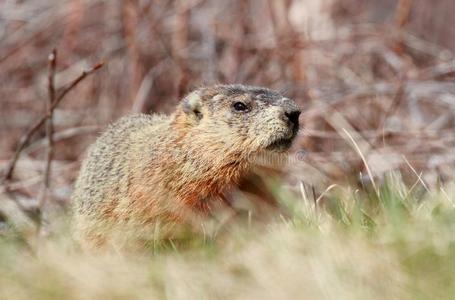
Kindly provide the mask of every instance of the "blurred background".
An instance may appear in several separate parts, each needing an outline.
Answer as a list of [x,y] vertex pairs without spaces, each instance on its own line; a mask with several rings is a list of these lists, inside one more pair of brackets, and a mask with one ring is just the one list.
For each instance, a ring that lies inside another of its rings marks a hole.
[[[192,0],[89,0],[0,0],[0,170],[5,170],[21,137],[31,125],[45,114],[47,98],[48,55],[55,47],[58,51],[56,81],[57,88],[63,87],[97,62],[105,61],[104,67],[88,77],[70,92],[54,112],[55,146],[51,177],[51,203],[64,204],[68,202],[81,159],[86,148],[107,124],[130,112],[156,112],[169,113],[184,94],[197,86],[218,83],[241,83],[265,86],[276,89],[293,98],[303,108],[301,132],[292,150],[298,154],[299,164],[293,164],[288,171],[290,183],[301,182],[324,189],[331,183],[348,181],[363,185],[369,178],[359,152],[365,157],[373,177],[380,181],[385,172],[398,169],[411,184],[418,176],[431,187],[455,177],[455,26],[451,18],[455,8],[455,2],[450,0],[425,1],[421,0],[310,0]],[[45,131],[43,127],[33,137],[30,144],[22,154],[9,189],[26,206],[35,205],[45,169]]]

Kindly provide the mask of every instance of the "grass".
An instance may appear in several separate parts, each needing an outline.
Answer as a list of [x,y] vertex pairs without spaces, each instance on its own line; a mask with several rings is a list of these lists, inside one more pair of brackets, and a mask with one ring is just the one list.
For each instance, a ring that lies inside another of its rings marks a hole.
[[40,243],[38,253],[33,253],[14,235],[0,237],[0,299],[133,299],[137,298],[158,299],[411,299],[453,299],[455,292],[455,185],[449,183],[439,190],[428,192],[419,184],[411,188],[405,185],[398,174],[393,173],[378,188],[380,192],[359,190],[351,186],[334,186],[321,199],[319,208],[315,210],[312,201],[303,201],[304,196],[294,194],[278,187],[274,190],[290,215],[258,226],[255,222],[242,221],[226,223],[212,235],[193,235],[184,242],[170,241],[155,246],[146,253],[130,255],[89,255],[80,253],[72,245],[64,228]]

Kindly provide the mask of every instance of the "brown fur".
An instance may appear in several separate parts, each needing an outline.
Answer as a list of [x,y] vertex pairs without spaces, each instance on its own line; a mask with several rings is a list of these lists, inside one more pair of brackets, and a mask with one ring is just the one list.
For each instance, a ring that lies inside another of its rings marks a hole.
[[[74,231],[76,238],[84,244],[97,247],[106,242],[111,242],[115,236],[125,241],[133,236],[152,239],[157,232],[173,232],[173,225],[191,220],[209,209],[212,202],[223,198],[223,192],[238,184],[252,166],[252,156],[265,151],[286,151],[298,131],[298,108],[293,101],[270,89],[238,85],[219,85],[212,87],[199,89],[186,96],[171,116],[147,115],[133,115],[122,118],[104,132],[90,148],[81,169],[72,198],[74,218]],[[247,107],[246,111],[235,110],[235,102],[243,102]]]

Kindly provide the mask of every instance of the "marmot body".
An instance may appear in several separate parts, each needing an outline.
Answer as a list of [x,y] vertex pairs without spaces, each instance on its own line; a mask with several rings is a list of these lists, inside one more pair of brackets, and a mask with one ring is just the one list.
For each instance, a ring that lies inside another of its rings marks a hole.
[[133,115],[125,117],[109,127],[90,148],[81,169],[72,198],[75,236],[79,241],[100,244],[116,233],[120,236],[133,232],[141,237],[152,235],[158,224],[173,224],[183,220],[189,214],[202,212],[208,208],[212,202],[222,198],[223,192],[236,185],[251,167],[254,155],[268,151],[281,152],[288,149],[298,130],[299,109],[293,101],[274,91],[264,88],[239,85],[218,85],[213,87],[198,89],[185,97],[172,115],[167,116],[151,115]]

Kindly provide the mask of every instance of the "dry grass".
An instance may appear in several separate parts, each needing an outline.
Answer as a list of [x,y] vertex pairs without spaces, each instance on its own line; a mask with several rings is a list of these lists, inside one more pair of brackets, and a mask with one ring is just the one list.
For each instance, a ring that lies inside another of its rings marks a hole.
[[[185,241],[163,241],[152,246],[142,254],[82,254],[71,243],[63,226],[49,238],[41,241],[35,255],[12,235],[0,238],[0,297],[7,299],[59,299],[63,297],[70,299],[110,299],[114,298],[145,299],[332,299],[451,299],[454,293],[455,241],[453,237],[455,226],[455,185],[448,185],[438,192],[425,193],[423,186],[407,189],[397,174],[389,174],[386,185],[380,187],[380,197],[347,187],[337,187],[327,193],[324,204],[318,212],[312,204],[290,195],[281,197],[282,204],[291,212],[290,217],[270,223],[265,227],[239,222],[219,227],[215,232],[189,236]],[[276,190],[277,194],[286,195],[282,190]]]

